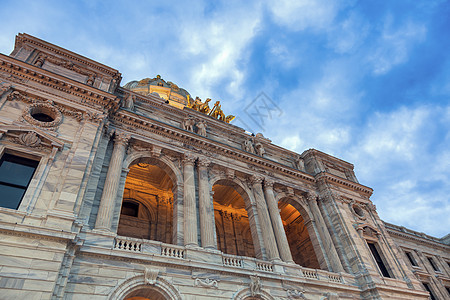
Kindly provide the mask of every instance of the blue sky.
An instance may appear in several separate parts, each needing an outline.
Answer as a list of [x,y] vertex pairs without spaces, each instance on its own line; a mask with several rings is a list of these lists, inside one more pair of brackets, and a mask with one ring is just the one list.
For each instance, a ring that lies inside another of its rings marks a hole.
[[[238,116],[235,124],[251,131],[260,132],[277,144],[300,153],[309,148],[315,148],[353,163],[359,182],[375,189],[372,198],[383,220],[439,237],[450,231],[450,18],[450,1],[419,0],[311,1],[307,0],[287,1],[183,1],[37,1],[1,0],[0,39],[0,53],[8,54],[13,50],[15,34],[25,32],[120,70],[123,75],[122,84],[158,74],[186,89],[194,96],[221,100],[224,111]],[[254,122],[246,109],[261,100],[261,92],[271,100],[266,102],[278,109]]]

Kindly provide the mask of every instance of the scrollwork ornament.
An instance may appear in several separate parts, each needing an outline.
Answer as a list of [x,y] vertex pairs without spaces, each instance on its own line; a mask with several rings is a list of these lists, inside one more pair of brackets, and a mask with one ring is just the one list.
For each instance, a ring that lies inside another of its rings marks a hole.
[[191,154],[185,154],[183,157],[183,164],[186,165],[193,165],[195,162],[197,158]]
[[194,281],[195,286],[199,286],[209,288],[213,288],[218,289],[218,284],[219,280],[217,279],[207,278],[209,277],[201,278],[197,277]]
[[291,299],[307,299],[305,295],[304,295],[306,291],[304,290],[292,289],[288,289],[287,292],[288,298]]
[[264,187],[269,189],[273,189],[274,182],[272,182],[274,181],[268,178],[264,178]]
[[149,285],[153,285],[155,284],[159,273],[159,269],[149,268],[145,268],[144,273],[144,277],[145,283]]
[[254,176],[251,176],[250,180],[251,184],[255,185],[256,184],[261,184],[263,180],[263,177],[256,175],[252,175]]

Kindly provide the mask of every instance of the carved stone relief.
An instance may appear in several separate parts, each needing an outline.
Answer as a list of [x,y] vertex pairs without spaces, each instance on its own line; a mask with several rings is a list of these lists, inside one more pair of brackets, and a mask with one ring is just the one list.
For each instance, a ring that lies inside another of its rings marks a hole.
[[262,292],[262,285],[259,277],[255,275],[254,276],[250,276],[251,281],[250,284],[250,291],[252,296],[254,297],[261,294]]
[[159,269],[151,268],[145,268],[144,273],[144,279],[145,283],[149,285],[153,285],[155,284],[159,273]]
[[204,278],[196,277],[194,281],[194,285],[197,286],[208,288],[213,288],[218,289],[218,284],[220,280],[207,277],[202,277]]

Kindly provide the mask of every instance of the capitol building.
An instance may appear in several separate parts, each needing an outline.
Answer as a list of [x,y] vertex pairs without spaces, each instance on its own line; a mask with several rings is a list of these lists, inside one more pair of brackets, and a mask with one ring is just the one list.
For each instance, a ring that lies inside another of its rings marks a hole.
[[211,299],[255,300],[292,299],[330,300],[345,299],[450,299],[450,235],[439,238],[381,221],[370,198],[373,190],[358,180],[352,164],[315,149],[296,153],[276,145],[261,134],[252,135],[231,123],[234,118],[219,101],[191,96],[187,90],[156,74],[124,84],[118,70],[29,35],[17,34],[14,51],[9,55],[0,54],[0,299],[146,300]]

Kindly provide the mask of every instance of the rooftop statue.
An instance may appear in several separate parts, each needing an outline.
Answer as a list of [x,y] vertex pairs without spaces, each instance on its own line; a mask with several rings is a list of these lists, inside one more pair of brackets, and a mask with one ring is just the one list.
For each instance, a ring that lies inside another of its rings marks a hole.
[[196,97],[194,101],[189,95],[187,95],[187,107],[200,112],[208,115],[219,120],[223,121],[227,123],[230,123],[235,117],[234,115],[230,115],[226,116],[222,110],[221,108],[220,101],[216,101],[212,109],[209,106],[209,102],[212,100],[209,98],[207,98],[204,103],[199,97]]

